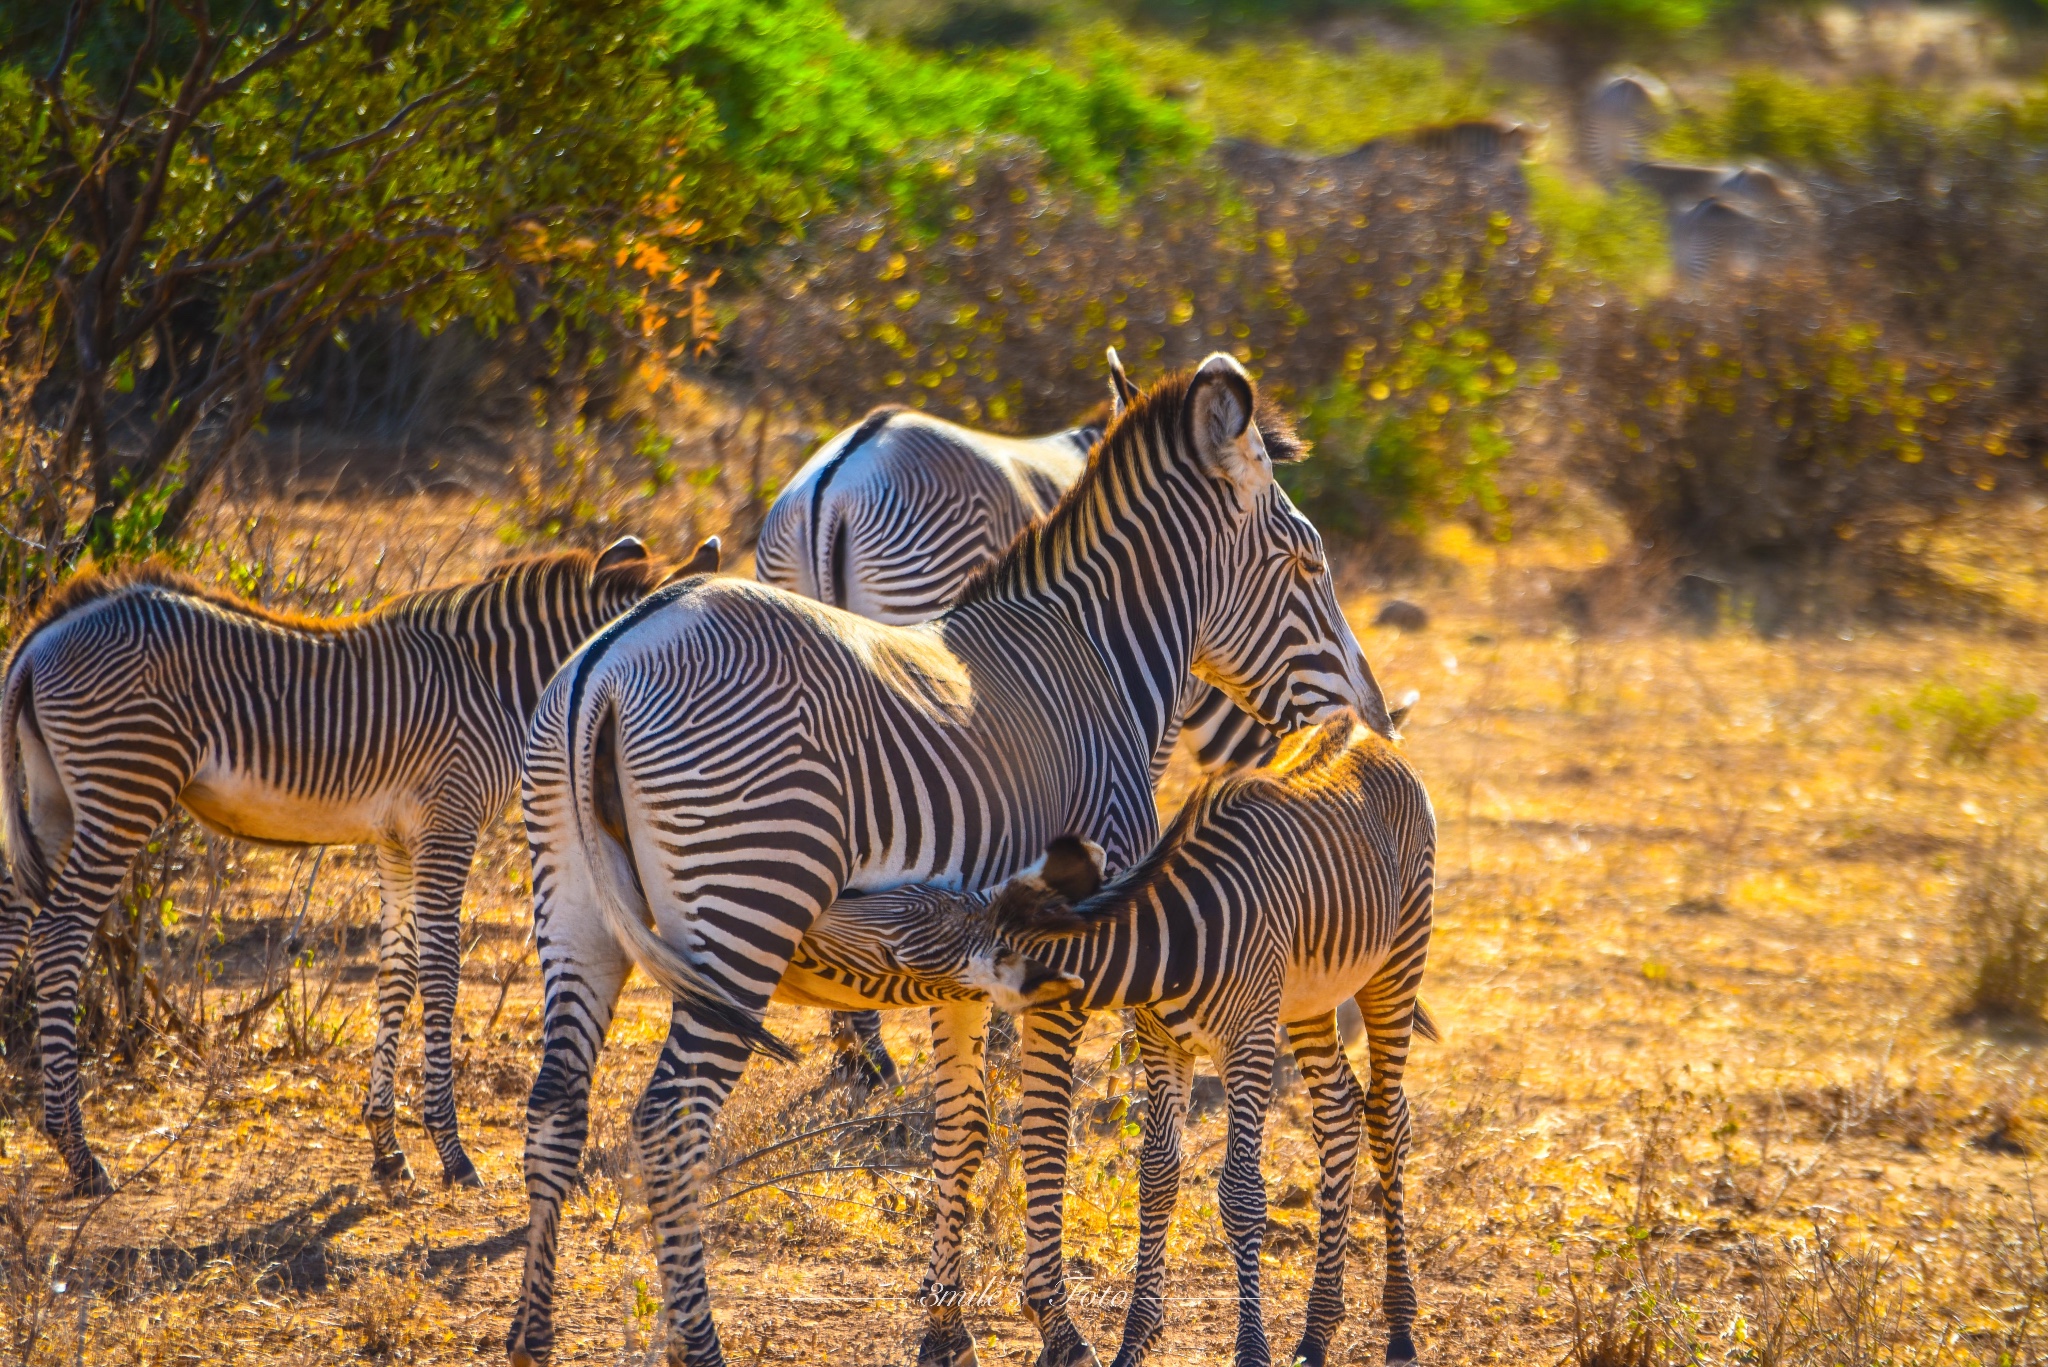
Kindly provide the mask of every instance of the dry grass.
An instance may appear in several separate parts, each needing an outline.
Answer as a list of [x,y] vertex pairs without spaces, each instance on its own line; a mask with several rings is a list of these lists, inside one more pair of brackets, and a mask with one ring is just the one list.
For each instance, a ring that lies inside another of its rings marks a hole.
[[[1425,633],[1361,632],[1383,681],[1424,693],[1406,743],[1439,807],[1442,889],[1428,996],[1448,1038],[1413,1061],[1418,1145],[1411,1202],[1424,1305],[1419,1338],[1437,1363],[2022,1363],[2042,1360],[2048,1272],[2030,1155],[2048,1141],[2041,1037],[2019,1027],[1958,1021],[1976,971],[1957,897],[2001,834],[2039,806],[2048,726],[2018,721],[1979,762],[1950,763],[1938,728],[1898,730],[1880,708],[1931,681],[2024,689],[2048,667],[2048,639],[2025,630],[1915,628],[1852,638],[1697,637],[1647,623],[1584,639],[1568,632],[1556,601],[1599,547],[1537,540],[1496,552],[1444,533],[1429,577],[1400,587],[1434,616]],[[33,1085],[17,1059],[0,1095],[0,1359],[36,1363],[441,1362],[497,1353],[516,1285],[524,1211],[519,1169],[524,1090],[536,1064],[538,988],[527,943],[524,855],[510,821],[487,840],[473,881],[458,1060],[460,1112],[485,1189],[376,1188],[356,1111],[367,1072],[372,884],[367,858],[330,850],[308,897],[309,858],[217,843],[192,853],[171,886],[180,922],[146,952],[206,966],[169,984],[207,1033],[204,1052],[167,1039],[132,1067],[102,1057],[88,1072],[88,1123],[124,1190],[101,1206],[59,1200],[60,1165],[33,1127]],[[720,1321],[733,1362],[899,1363],[911,1359],[921,1316],[913,1301],[928,1234],[915,1118],[857,1122],[825,1084],[824,1017],[778,1007],[772,1026],[805,1050],[802,1065],[752,1071],[724,1118],[722,1165],[798,1134],[810,1137],[719,1174],[710,1236]],[[666,1028],[665,1003],[635,983],[601,1070],[587,1181],[565,1216],[562,1362],[639,1362],[651,1345],[653,1260],[627,1157],[624,1115]],[[499,553],[500,510],[419,502],[263,508],[259,559],[277,590],[342,605],[366,590],[466,572]],[[1212,1187],[1223,1131],[1213,1114],[1193,1126],[1189,1182],[1171,1249],[1173,1306],[1161,1361],[1222,1363],[1235,1310]],[[1136,1137],[1116,1122],[1081,1125],[1068,1219],[1076,1272],[1094,1277],[1080,1318],[1098,1346],[1115,1341],[1114,1285],[1135,1240]],[[984,1363],[1028,1362],[1037,1338],[1018,1312],[1014,1133],[999,1131],[972,1234]],[[1277,1103],[1270,1154],[1274,1339],[1291,1343],[1306,1293],[1314,1154],[1299,1093]],[[1943,549],[1954,576],[2005,599],[2013,621],[2048,624],[2048,564],[2037,508]],[[1351,1316],[1334,1361],[1378,1362],[1376,1223],[1355,1223]],[[905,1013],[887,1027],[912,1086],[865,1113],[915,1112],[927,1071],[923,1022]],[[1084,1119],[1133,1075],[1110,1064],[1118,1023],[1101,1018],[1085,1048]],[[640,507],[638,529],[674,550],[733,504]],[[223,1023],[290,976],[290,987],[239,1032]],[[998,1068],[997,1103],[1013,1118],[1016,1082]],[[1357,592],[1353,620],[1369,622],[1379,596]],[[277,952],[300,915],[303,955]],[[417,1043],[400,1088],[418,1094]]]

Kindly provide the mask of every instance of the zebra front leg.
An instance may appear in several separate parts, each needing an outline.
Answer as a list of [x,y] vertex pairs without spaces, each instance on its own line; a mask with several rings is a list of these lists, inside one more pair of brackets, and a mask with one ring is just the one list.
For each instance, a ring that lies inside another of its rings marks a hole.
[[1288,1025],[1289,1040],[1309,1093],[1313,1128],[1319,1152],[1318,1243],[1315,1276],[1310,1295],[1303,1336],[1292,1360],[1307,1367],[1324,1367],[1332,1339],[1344,1316],[1344,1264],[1361,1122],[1362,1096],[1344,1053],[1336,1015]]
[[544,987],[543,1057],[527,1102],[524,1171],[529,1207],[525,1264],[517,1303],[507,1337],[508,1355],[514,1367],[538,1367],[548,1361],[555,1340],[552,1311],[561,1205],[579,1179],[581,1156],[588,1136],[590,1091],[596,1059],[603,1046],[630,963],[608,936],[587,935],[577,944],[550,930],[573,933],[577,925],[557,927],[543,914],[537,928]]
[[1368,1031],[1371,1076],[1364,1109],[1365,1123],[1382,1192],[1385,1227],[1385,1283],[1382,1301],[1389,1334],[1386,1360],[1390,1363],[1412,1363],[1417,1357],[1412,1335],[1417,1303],[1406,1238],[1403,1178],[1410,1137],[1410,1118],[1402,1083],[1411,1034],[1418,969],[1411,975],[1383,975],[1357,996]]
[[1143,1124],[1139,1184],[1139,1235],[1131,1299],[1115,1367],[1137,1367],[1162,1330],[1164,1322],[1165,1249],[1181,1182],[1184,1121],[1191,1092],[1194,1059],[1147,1010],[1135,1013],[1146,1079],[1146,1112]]
[[701,1221],[701,1187],[715,1119],[748,1063],[749,1045],[715,1024],[698,1018],[689,1006],[679,1003],[673,1010],[671,1028],[650,1083],[632,1113],[632,1129],[655,1231],[665,1295],[663,1320],[668,1336],[668,1360],[677,1367],[722,1367],[725,1359],[710,1309]]
[[963,1323],[960,1306],[963,1293],[961,1237],[969,1212],[969,1192],[987,1151],[989,1138],[984,1059],[988,1007],[981,1003],[949,1003],[931,1007],[934,1114],[932,1150],[936,1190],[936,1223],[931,1264],[919,1297],[929,1312],[928,1325],[919,1350],[918,1367],[975,1367],[977,1360],[972,1336]]
[[418,966],[416,926],[412,902],[412,865],[409,852],[393,840],[377,844],[381,907],[376,985],[378,1021],[371,1062],[369,1086],[362,1113],[372,1146],[374,1177],[381,1181],[412,1181],[413,1174],[396,1133],[395,1065],[401,1030],[416,987]]
[[414,860],[415,925],[419,944],[419,988],[422,1004],[424,1105],[422,1119],[439,1156],[445,1185],[482,1186],[481,1178],[459,1141],[452,1051],[454,1019],[459,997],[461,909],[476,840],[474,826],[460,827],[422,841]]
[[1026,1189],[1024,1311],[1038,1327],[1043,1344],[1037,1367],[1096,1367],[1098,1358],[1069,1318],[1062,1249],[1064,1188],[1071,1135],[1075,1053],[1086,1015],[1059,1007],[1028,1011],[1019,1022],[1022,1080],[1020,1149]]
[[1217,1187],[1220,1217],[1232,1249],[1238,1275],[1239,1325],[1235,1348],[1236,1367],[1267,1367],[1271,1357],[1264,1326],[1260,1271],[1260,1256],[1267,1211],[1262,1161],[1264,1124],[1270,1098],[1277,1026],[1270,1021],[1252,1024],[1230,1048],[1220,1068],[1228,1112],[1226,1154]]

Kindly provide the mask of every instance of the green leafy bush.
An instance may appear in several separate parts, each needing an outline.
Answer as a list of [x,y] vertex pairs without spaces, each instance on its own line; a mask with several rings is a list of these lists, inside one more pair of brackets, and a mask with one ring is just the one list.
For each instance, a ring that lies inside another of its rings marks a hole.
[[1953,762],[1981,763],[2039,709],[2038,694],[2020,692],[1996,683],[1968,689],[1950,682],[1928,682],[1905,699],[1880,704],[1873,710],[1901,733],[1926,728],[1937,734],[1944,759]]
[[1034,148],[1013,141],[926,152],[891,173],[916,192],[876,196],[867,210],[827,223],[775,256],[730,334],[741,359],[780,390],[841,421],[884,399],[909,403],[1010,431],[1061,427],[1101,398],[1103,347],[1116,345],[1140,380],[1219,348],[1236,352],[1274,397],[1305,412],[1320,454],[1290,477],[1318,516],[1343,530],[1371,533],[1474,498],[1492,505],[1492,470],[1502,451],[1497,408],[1535,358],[1539,246],[1508,208],[1520,195],[1514,166],[1453,167],[1413,149],[1390,148],[1366,170],[1316,170],[1234,185],[1209,172],[1161,178],[1114,207],[1059,185]]

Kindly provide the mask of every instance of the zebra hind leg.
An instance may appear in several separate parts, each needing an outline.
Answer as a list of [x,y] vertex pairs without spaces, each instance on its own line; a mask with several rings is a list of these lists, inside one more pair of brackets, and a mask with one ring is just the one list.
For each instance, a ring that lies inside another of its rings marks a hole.
[[416,930],[419,942],[419,989],[422,1003],[424,1104],[422,1119],[441,1161],[444,1185],[482,1187],[481,1177],[460,1143],[453,1086],[453,1031],[460,979],[460,913],[475,843],[472,826],[432,840],[415,857]]
[[1344,1316],[1344,1263],[1364,1100],[1343,1050],[1336,1016],[1288,1026],[1290,1043],[1309,1092],[1313,1130],[1319,1151],[1320,1177],[1318,1196],[1319,1232],[1315,1272],[1302,1339],[1292,1358],[1305,1367],[1324,1367],[1332,1340]]
[[80,985],[92,953],[96,929],[111,904],[132,857],[143,847],[165,811],[156,808],[120,829],[94,829],[83,822],[73,839],[71,851],[30,930],[43,1101],[43,1127],[65,1160],[71,1178],[70,1195],[93,1198],[110,1194],[116,1189],[106,1169],[91,1150],[86,1137],[79,1076],[78,1001]]
[[535,1367],[549,1360],[554,1342],[553,1303],[561,1206],[580,1179],[581,1160],[589,1129],[591,1081],[629,964],[608,936],[585,935],[579,943],[572,937],[579,926],[556,924],[543,904],[536,916],[544,986],[543,1056],[528,1099],[525,1129],[524,1170],[529,1206],[525,1261],[518,1300],[507,1335],[507,1354],[515,1367]]
[[383,1182],[410,1182],[414,1175],[396,1133],[395,1069],[401,1029],[417,985],[418,965],[417,929],[412,903],[412,864],[409,852],[394,842],[380,842],[377,848],[381,904],[376,990],[378,1021],[372,1055],[369,1085],[362,1115],[372,1145],[372,1176]]
[[710,1308],[702,1228],[701,1175],[707,1162],[714,1122],[749,1060],[749,1045],[714,1023],[698,1019],[689,1006],[679,1004],[673,1008],[671,1027],[652,1078],[632,1114],[632,1129],[655,1231],[665,1302],[662,1318],[668,1337],[670,1363],[678,1367],[722,1367],[725,1360]]
[[1417,1356],[1412,1333],[1418,1305],[1406,1239],[1403,1179],[1412,1128],[1402,1082],[1411,1035],[1414,1001],[1414,977],[1404,982],[1383,976],[1359,995],[1369,1037],[1371,1076],[1365,1107],[1365,1124],[1382,1191],[1385,1228],[1385,1284],[1382,1301],[1389,1337],[1386,1359],[1391,1364],[1413,1363]]
[[961,1234],[969,1213],[969,1191],[987,1150],[989,1138],[984,1055],[988,1008],[980,1003],[951,1003],[931,1008],[934,1118],[932,1153],[935,1181],[936,1215],[932,1260],[919,1297],[928,1312],[928,1323],[918,1351],[918,1367],[976,1367],[975,1341],[963,1322],[960,1306],[963,1295]]
[[1192,1086],[1194,1059],[1148,1012],[1138,1012],[1137,1019],[1146,1078],[1146,1106],[1141,1145],[1139,1188],[1139,1236],[1131,1297],[1115,1367],[1138,1367],[1164,1328],[1165,1245],[1177,1200],[1182,1170],[1184,1121]]

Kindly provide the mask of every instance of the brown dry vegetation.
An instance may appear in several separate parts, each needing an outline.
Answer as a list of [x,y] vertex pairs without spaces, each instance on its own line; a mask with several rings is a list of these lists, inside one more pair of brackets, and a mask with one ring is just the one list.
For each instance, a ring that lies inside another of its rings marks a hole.
[[[2048,1147],[2039,1022],[1959,1017],[1979,981],[1986,868],[2016,869],[2000,888],[2036,882],[2048,728],[2035,716],[2007,725],[1979,758],[1954,751],[1951,713],[1912,701],[1929,682],[2032,691],[2048,663],[2048,567],[2041,507],[2017,505],[1932,556],[1948,577],[2003,601],[2006,624],[1763,640],[1736,624],[1707,638],[1632,614],[1610,574],[1601,635],[1575,636],[1558,604],[1606,554],[1595,529],[1492,548],[1442,529],[1425,576],[1397,587],[1435,617],[1422,633],[1365,629],[1383,594],[1356,584],[1347,601],[1383,681],[1424,694],[1406,748],[1432,788],[1441,825],[1439,924],[1426,995],[1448,1038],[1417,1053],[1411,1074],[1418,1138],[1411,1200],[1424,1306],[1419,1339],[1435,1362],[2024,1363],[2043,1358],[2048,1253],[2031,1162]],[[34,1076],[17,1049],[0,1095],[0,1358],[36,1363],[445,1362],[498,1353],[521,1263],[521,1110],[537,1056],[538,985],[527,937],[525,854],[509,815],[475,867],[461,1015],[459,1101],[484,1190],[377,1188],[357,1114],[370,1044],[372,866],[350,851],[308,856],[170,834],[161,853],[176,924],[141,946],[191,1028],[91,1064],[87,1120],[123,1191],[101,1205],[59,1199],[62,1166],[34,1129]],[[724,1116],[710,1236],[719,1322],[735,1363],[894,1363],[912,1360],[921,1315],[913,1302],[928,1233],[916,1116],[845,1126],[746,1158],[855,1114],[826,1084],[824,1017],[777,1007],[770,1024],[805,1052],[801,1065],[753,1069]],[[320,605],[470,571],[501,552],[497,529],[531,520],[518,508],[418,500],[401,504],[221,505],[200,568],[258,575],[267,597]],[[624,1117],[666,1027],[665,1003],[636,979],[601,1069],[587,1179],[564,1221],[561,1362],[638,1362],[652,1345],[654,1261],[631,1176]],[[1134,1077],[1111,1063],[1119,1022],[1103,1016],[1090,1036],[1069,1206],[1069,1252],[1093,1299],[1080,1318],[1099,1348],[1116,1341],[1114,1291],[1134,1245],[1136,1139],[1113,1103]],[[1234,1307],[1212,1187],[1223,1129],[1215,1114],[1198,1121],[1171,1256],[1172,1309],[1162,1362],[1225,1362]],[[1292,1343],[1306,1291],[1314,1157],[1299,1093],[1280,1099],[1271,1126],[1268,1267],[1277,1342]],[[1022,1256],[1012,1132],[1003,1130],[984,1175],[972,1247],[991,1302],[970,1315],[988,1363],[1028,1362],[1037,1345],[1013,1293]],[[739,514],[743,494],[684,482],[615,516],[671,549]],[[1378,1363],[1376,1221],[1354,1221],[1350,1319],[1334,1361]],[[924,1023],[907,1012],[888,1023],[911,1086],[860,1114],[919,1110]],[[1016,1083],[998,1067],[996,1096],[1010,1119]]]

